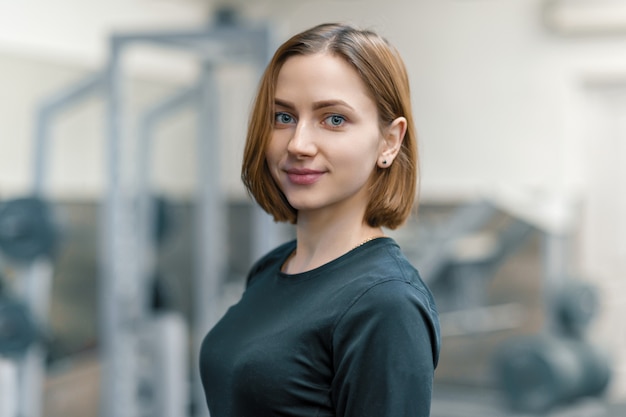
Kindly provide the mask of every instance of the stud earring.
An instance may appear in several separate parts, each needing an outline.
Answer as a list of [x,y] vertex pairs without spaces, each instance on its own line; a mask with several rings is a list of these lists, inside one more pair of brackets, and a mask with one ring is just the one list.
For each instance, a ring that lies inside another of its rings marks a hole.
[[383,160],[382,162],[384,166],[385,165],[387,164],[387,160]]

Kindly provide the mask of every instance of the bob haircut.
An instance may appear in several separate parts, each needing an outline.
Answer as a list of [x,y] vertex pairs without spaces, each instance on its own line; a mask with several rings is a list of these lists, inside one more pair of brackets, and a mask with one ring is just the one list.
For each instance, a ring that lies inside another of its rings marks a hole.
[[261,207],[278,221],[297,223],[297,210],[291,206],[270,173],[265,156],[266,150],[273,133],[275,89],[279,72],[286,60],[295,55],[309,55],[323,53],[342,58],[355,69],[369,90],[369,94],[377,106],[381,132],[398,117],[405,117],[407,121],[407,130],[399,152],[392,164],[386,168],[374,167],[370,182],[370,200],[366,209],[364,221],[372,227],[386,227],[393,230],[404,223],[410,214],[416,198],[418,178],[418,156],[415,131],[411,107],[409,82],[404,64],[397,50],[378,34],[368,30],[361,30],[345,24],[322,24],[293,36],[278,48],[266,69],[261,79],[249,122],[241,173],[242,180],[248,191]]

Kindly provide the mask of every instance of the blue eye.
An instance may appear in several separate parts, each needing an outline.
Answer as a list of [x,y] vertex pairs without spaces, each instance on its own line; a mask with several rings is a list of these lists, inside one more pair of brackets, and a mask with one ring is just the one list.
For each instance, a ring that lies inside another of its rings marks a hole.
[[294,119],[290,114],[283,112],[276,112],[275,115],[275,122],[278,124],[287,124],[294,123]]
[[332,127],[340,127],[345,123],[346,119],[345,117],[337,114],[334,114],[329,116],[325,119],[325,123]]

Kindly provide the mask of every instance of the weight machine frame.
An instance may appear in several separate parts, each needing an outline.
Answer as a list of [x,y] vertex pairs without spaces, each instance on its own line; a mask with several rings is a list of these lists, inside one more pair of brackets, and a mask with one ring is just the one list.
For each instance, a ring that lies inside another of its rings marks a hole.
[[[4,359],[0,362],[3,378],[3,391],[14,398],[5,399],[0,396],[3,406],[0,410],[0,417],[42,417],[43,386],[45,375],[45,348],[40,340],[28,348],[23,357],[12,359]],[[36,111],[33,162],[33,172],[32,195],[45,200],[47,189],[45,174],[48,167],[47,158],[51,132],[51,126],[61,112],[102,88],[102,77],[98,75],[91,75],[73,86],[43,100]],[[53,275],[53,261],[47,257],[41,256],[31,262],[16,265],[17,274],[16,289],[17,295],[33,315],[38,325],[45,327],[47,323]]]
[[[190,403],[195,405],[195,416],[208,415],[198,369],[198,358],[202,339],[217,320],[219,288],[226,271],[225,222],[226,215],[220,181],[218,103],[215,70],[224,63],[248,63],[260,73],[273,53],[271,32],[266,25],[247,25],[217,20],[216,24],[196,29],[176,31],[156,31],[114,34],[110,37],[108,62],[103,71],[89,76],[43,101],[37,114],[35,143],[33,188],[35,195],[44,195],[51,125],[62,111],[95,94],[102,94],[106,101],[106,161],[107,181],[100,219],[100,250],[99,305],[101,364],[101,390],[99,415],[103,417],[143,417],[150,408],[140,398],[140,338],[146,336],[139,328],[155,324],[146,310],[146,275],[154,256],[148,240],[148,226],[153,214],[148,203],[150,183],[149,175],[152,134],[159,121],[184,107],[196,107],[198,115],[197,135],[199,178],[196,194],[194,277],[191,380],[191,396],[184,386],[178,392],[178,409],[160,409],[163,417],[188,415]],[[176,92],[151,108],[141,117],[139,140],[146,152],[139,152],[138,188],[134,189],[121,167],[126,144],[123,58],[129,48],[137,45],[149,45],[187,52],[199,59],[200,73],[196,84]],[[23,376],[19,378],[17,410],[7,416],[41,417],[45,366],[41,346],[35,348],[18,373]],[[46,316],[53,268],[47,259],[30,265],[24,279],[25,295],[31,308],[41,316]],[[253,212],[251,238],[252,258],[256,258],[278,242],[280,237],[270,216],[256,206]],[[182,338],[186,337],[184,323],[177,322],[168,328]],[[1,376],[10,378],[13,373],[8,369]],[[180,378],[190,377],[179,372]]]
[[[145,267],[149,264],[145,229],[138,234],[144,238],[137,242],[133,219],[133,195],[120,170],[123,151],[124,101],[121,61],[129,47],[140,44],[147,44],[188,51],[199,56],[201,68],[197,86],[189,90],[183,90],[153,108],[143,119],[141,136],[142,146],[150,143],[150,131],[157,120],[180,107],[192,103],[198,111],[198,152],[199,180],[196,195],[195,277],[193,283],[195,297],[194,303],[192,338],[192,396],[197,415],[206,415],[203,392],[197,364],[202,339],[217,320],[219,288],[226,271],[225,207],[220,182],[219,138],[217,87],[215,80],[215,70],[221,63],[246,61],[261,69],[267,61],[271,50],[270,32],[266,26],[246,27],[239,25],[218,25],[213,27],[177,32],[153,32],[115,35],[111,38],[109,61],[105,75],[108,90],[107,101],[107,151],[109,182],[102,221],[103,239],[101,292],[102,298],[103,357],[105,365],[102,382],[101,415],[109,417],[137,417],[141,415],[141,405],[135,393],[139,373],[134,329],[145,313],[141,308],[142,287],[135,285],[145,279]],[[273,223],[265,213],[261,214],[255,212],[253,252],[257,254],[266,251],[271,244]],[[140,201],[147,202],[149,161],[145,157],[140,163]],[[149,224],[144,220],[136,219],[138,224]],[[150,206],[142,204],[145,211]],[[137,253],[141,262],[134,258]]]

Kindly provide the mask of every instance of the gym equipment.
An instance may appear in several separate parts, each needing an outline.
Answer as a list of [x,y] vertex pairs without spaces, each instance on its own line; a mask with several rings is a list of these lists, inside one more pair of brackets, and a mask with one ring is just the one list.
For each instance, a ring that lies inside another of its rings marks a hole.
[[510,407],[516,411],[534,413],[544,413],[557,406],[565,405],[582,397],[600,395],[608,385],[611,373],[607,355],[585,341],[542,334],[509,339],[502,347],[494,359],[501,388]]
[[611,378],[611,373],[608,355],[584,339],[584,332],[594,317],[598,303],[597,295],[592,285],[574,280],[568,280],[559,293],[555,294],[548,314],[552,316],[550,333],[522,336],[510,339],[498,348],[494,362],[496,377],[508,403],[513,409],[524,412],[545,412],[557,406],[562,406],[581,397],[601,395],[608,385]]
[[[219,66],[231,63],[249,63],[257,72],[267,61],[271,50],[269,29],[264,25],[240,24],[230,15],[219,13],[215,24],[193,30],[115,34],[111,37],[109,59],[103,75],[107,89],[107,168],[109,179],[102,214],[102,277],[99,292],[101,299],[101,347],[103,366],[100,401],[102,417],[138,417],[145,410],[153,410],[153,417],[180,416],[188,414],[188,408],[159,383],[173,383],[172,378],[185,378],[180,372],[168,379],[157,376],[161,370],[142,367],[142,361],[156,352],[160,343],[168,344],[169,359],[185,367],[173,340],[162,340],[157,331],[146,337],[139,337],[137,326],[151,326],[161,317],[151,309],[149,296],[156,248],[151,241],[149,225],[157,214],[149,203],[151,139],[153,131],[158,122],[183,107],[191,108],[199,115],[197,129],[198,186],[195,198],[195,239],[193,297],[192,344],[190,402],[198,416],[207,414],[197,363],[202,340],[217,318],[221,283],[226,271],[225,197],[220,181],[221,176],[218,86],[215,76]],[[146,111],[139,121],[137,162],[138,172],[131,172],[136,182],[121,166],[129,140],[125,138],[128,114],[125,110],[124,69],[122,62],[128,50],[139,45],[157,46],[187,52],[198,58],[198,78],[195,85],[181,89]],[[271,218],[264,214],[255,217],[253,255],[266,250],[275,234]],[[160,398],[177,407],[154,407],[154,396],[137,394],[150,391],[169,396]],[[181,387],[189,386],[188,380],[176,379]],[[186,325],[171,320],[167,326]],[[144,342],[151,337],[158,338],[152,343]],[[153,384],[147,389],[146,381]]]
[[[50,142],[52,134],[51,126],[57,116],[70,106],[101,89],[104,85],[101,73],[86,77],[75,85],[42,100],[36,112],[35,118],[32,196],[7,202],[1,206],[0,223],[0,252],[16,264],[16,288],[12,295],[23,304],[10,304],[8,311],[13,324],[18,317],[23,320],[25,316],[43,326],[47,323],[53,273],[52,258],[58,249],[60,230],[55,221],[51,206],[45,202],[46,185]],[[43,389],[46,367],[46,356],[41,337],[32,340],[32,329],[27,331],[23,330],[20,344],[25,350],[22,354],[6,358],[0,357],[0,376],[3,380],[0,392],[0,417],[42,417]]]
[[439,227],[430,232],[414,256],[415,265],[419,265],[420,273],[429,285],[439,279],[450,264],[454,251],[450,248],[460,237],[467,236],[480,230],[487,224],[498,210],[494,205],[483,199],[465,204],[455,210],[443,226]]
[[581,338],[597,312],[599,303],[597,291],[594,287],[587,283],[578,281],[571,279],[553,299],[552,307],[553,309],[552,313],[558,326],[558,331],[565,336],[575,338]]
[[[101,400],[100,415],[104,417],[179,416],[188,415],[190,401],[194,405],[198,416],[207,414],[196,364],[202,339],[215,321],[221,280],[226,274],[225,220],[224,194],[220,188],[219,102],[216,72],[219,66],[231,63],[250,64],[258,75],[272,52],[270,31],[267,25],[242,24],[230,10],[218,9],[215,23],[193,29],[113,34],[110,39],[109,61],[102,70],[43,100],[37,114],[34,167],[34,188],[37,195],[43,194],[52,123],[61,112],[92,95],[103,93],[106,101],[107,129],[106,152],[107,188],[102,206],[101,241],[100,319],[102,363]],[[181,108],[190,108],[198,114],[197,135],[199,178],[196,196],[195,242],[194,317],[190,333],[193,341],[193,354],[190,362],[179,344],[186,338],[186,324],[174,315],[153,309],[155,243],[165,239],[170,228],[165,204],[151,204],[149,174],[153,132],[158,123]],[[127,118],[123,60],[128,50],[140,45],[156,46],[187,53],[197,59],[199,68],[197,82],[176,92],[146,111],[138,122],[138,174],[122,168],[123,155],[128,155]],[[254,213],[251,255],[256,258],[279,240],[272,218],[257,208]],[[38,388],[36,365],[43,359],[41,355],[25,367],[34,376],[17,390],[20,395],[20,417],[39,417],[40,410],[28,410],[27,393],[35,409],[41,396]],[[30,278],[26,285],[40,302],[39,310],[46,311],[49,278],[46,274],[40,286]],[[33,266],[33,272],[42,273],[42,265]],[[146,360],[157,366],[143,367]],[[187,395],[188,385],[193,389],[193,395]],[[139,179],[128,178],[129,172]]]
[[171,235],[173,226],[173,219],[171,203],[164,196],[156,195],[152,197],[153,213],[152,219],[150,219],[152,224],[151,231],[151,239],[159,245],[164,243],[167,238]]
[[47,321],[48,308],[53,272],[51,259],[42,254],[27,263],[17,262],[12,269],[15,274],[10,294],[3,289],[0,299],[0,373],[4,377],[3,388],[0,392],[0,404],[10,404],[2,417],[38,417],[42,416],[43,384],[46,366],[45,351],[45,325]]
[[31,311],[25,303],[15,297],[11,297],[5,289],[5,283],[1,273],[0,275],[0,357],[13,358],[23,356],[31,345],[40,339],[41,333]]
[[435,279],[446,283],[454,288],[451,308],[455,310],[470,309],[485,305],[486,284],[501,264],[520,247],[533,230],[533,226],[513,218],[500,230],[491,232],[473,233],[462,235],[453,240],[447,253],[447,266],[441,270],[440,275]]
[[0,204],[0,250],[11,259],[21,262],[30,262],[40,256],[52,257],[57,249],[59,236],[59,231],[55,222],[51,206],[41,198],[34,196],[15,199]]
[[52,276],[52,268],[51,259],[57,251],[59,233],[49,205],[40,197],[34,196],[11,200],[0,205],[0,250],[7,260],[15,262],[15,288],[10,297],[0,293],[0,373],[4,377],[3,388],[0,392],[0,403],[8,404],[2,417],[40,417],[43,394],[43,381],[45,370],[45,356],[43,348],[43,333],[40,328],[40,323],[45,323]]
[[[592,321],[598,306],[597,294],[592,285],[572,278],[568,273],[568,259],[569,231],[574,221],[571,205],[567,201],[549,196],[544,200],[511,189],[505,192],[459,207],[442,226],[426,231],[425,247],[414,256],[420,272],[435,294],[440,312],[440,320],[443,336],[462,335],[514,328],[521,323],[522,314],[521,307],[513,304],[495,306],[487,305],[485,284],[505,258],[519,247],[532,230],[541,234],[544,254],[543,295],[546,317],[545,331],[538,335],[529,335],[512,338],[496,349],[493,364],[497,385],[510,408],[520,412],[543,413],[586,396],[599,396],[604,392],[611,378],[608,356],[583,338],[585,331]],[[506,227],[489,224],[500,211],[508,215]]]
[[543,200],[535,196],[509,192],[500,196],[500,202],[520,217],[533,224],[541,231],[544,255],[543,287],[542,292],[545,315],[544,331],[535,335],[524,335],[511,338],[496,349],[493,363],[496,380],[506,401],[512,409],[523,412],[545,413],[554,408],[563,407],[584,397],[597,397],[603,393],[610,382],[611,374],[608,355],[585,338],[585,332],[595,315],[598,304],[597,294],[592,285],[573,278],[569,270],[570,236],[575,223],[574,204],[566,198],[552,195]]
[[23,356],[29,347],[40,338],[40,333],[37,325],[30,311],[26,305],[18,300],[3,296],[0,296],[0,356],[10,357]]
[[17,389],[15,382],[17,379],[17,371],[11,360],[0,357],[0,401],[0,416],[5,417],[12,417],[17,415],[17,400],[18,396]]
[[[503,211],[495,204],[487,199],[479,199],[465,204],[456,209],[445,222],[419,234],[418,249],[409,255],[418,267],[423,278],[429,285],[435,296],[440,314],[441,329],[444,336],[478,333],[502,330],[518,326],[523,316],[522,308],[514,304],[497,305],[488,305],[485,296],[487,292],[486,286],[499,266],[524,243],[535,227],[531,224],[514,216],[503,216]],[[498,227],[490,227],[494,219],[503,220],[498,222]]]

